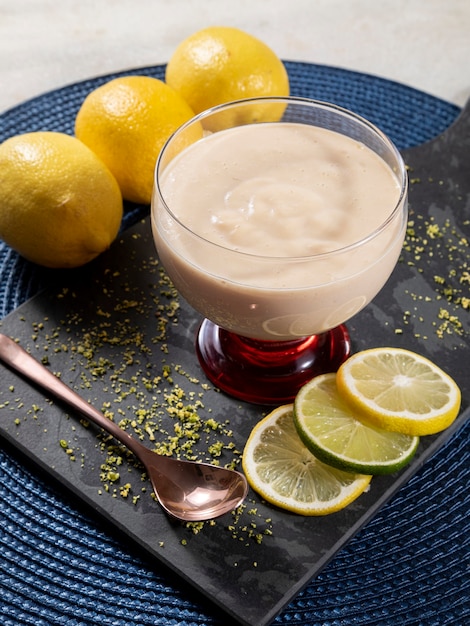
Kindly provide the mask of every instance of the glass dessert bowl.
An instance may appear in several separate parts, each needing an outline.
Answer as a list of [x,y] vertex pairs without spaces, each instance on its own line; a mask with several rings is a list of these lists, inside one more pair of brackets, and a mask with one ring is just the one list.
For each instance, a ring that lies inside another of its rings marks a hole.
[[366,306],[384,286],[397,262],[404,239],[407,220],[407,177],[404,163],[396,147],[378,128],[356,114],[331,104],[300,98],[278,98],[268,97],[231,102],[203,112],[178,129],[165,144],[157,162],[151,212],[152,231],[159,257],[179,293],[204,317],[196,339],[196,351],[205,374],[218,388],[240,399],[261,404],[278,404],[292,401],[300,387],[317,374],[335,371],[350,353],[350,338],[344,323]]

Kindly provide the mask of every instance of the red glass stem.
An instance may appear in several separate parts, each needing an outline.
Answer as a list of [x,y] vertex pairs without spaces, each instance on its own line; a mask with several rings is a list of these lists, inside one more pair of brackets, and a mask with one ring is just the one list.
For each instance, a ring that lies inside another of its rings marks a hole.
[[196,347],[199,361],[207,377],[219,388],[230,395],[242,400],[258,404],[273,405],[292,402],[301,386],[317,375],[336,371],[341,364],[350,354],[351,345],[348,331],[344,324],[318,335],[287,341],[266,341],[246,338],[225,330],[206,319],[201,324],[197,338]]

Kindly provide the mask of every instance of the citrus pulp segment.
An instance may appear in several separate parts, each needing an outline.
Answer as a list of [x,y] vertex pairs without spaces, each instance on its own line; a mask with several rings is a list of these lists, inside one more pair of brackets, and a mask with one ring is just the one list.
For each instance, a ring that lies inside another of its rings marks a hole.
[[417,449],[419,438],[388,431],[363,423],[356,418],[352,409],[347,405],[338,392],[335,373],[319,375],[302,387],[296,397],[294,405],[294,417],[297,430],[301,439],[317,458],[330,465],[347,471],[371,474],[388,474],[399,470],[411,460]]
[[461,398],[460,389],[452,378],[431,361],[422,356],[408,350],[399,348],[374,348],[354,354],[341,366],[337,373],[337,381],[338,389],[349,405],[359,412],[362,418],[370,423],[388,430],[419,436],[437,433],[450,426],[459,413]]
[[304,445],[297,432],[294,422],[293,405],[284,405],[274,410],[254,427],[244,448],[242,463],[246,477],[251,487],[268,502],[286,510],[307,516],[317,516],[335,512],[343,508],[354,500],[368,488],[372,476],[342,471],[325,464],[315,457]]

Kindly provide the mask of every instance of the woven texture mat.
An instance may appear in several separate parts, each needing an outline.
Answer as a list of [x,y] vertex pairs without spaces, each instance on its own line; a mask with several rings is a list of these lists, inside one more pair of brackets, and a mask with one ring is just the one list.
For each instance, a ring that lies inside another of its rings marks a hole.
[[[179,578],[160,567],[91,512],[63,491],[4,443],[0,441],[0,620],[2,625],[95,625],[228,626],[227,617],[192,591]],[[469,528],[468,514],[470,469],[469,426],[468,422],[336,557],[275,620],[274,624],[313,626],[352,626],[358,624],[462,625],[470,621]],[[424,142],[443,131],[458,116],[458,107],[398,83],[345,70],[303,63],[285,62],[290,76],[292,94],[334,102],[365,116],[388,134],[401,150]],[[38,130],[55,130],[72,134],[75,115],[87,92],[118,74],[74,84],[31,100],[0,115],[0,142],[14,134]],[[33,266],[0,242],[0,318],[48,284],[51,272]],[[125,207],[124,229],[148,211],[147,207]],[[129,72],[164,77],[163,65]]]

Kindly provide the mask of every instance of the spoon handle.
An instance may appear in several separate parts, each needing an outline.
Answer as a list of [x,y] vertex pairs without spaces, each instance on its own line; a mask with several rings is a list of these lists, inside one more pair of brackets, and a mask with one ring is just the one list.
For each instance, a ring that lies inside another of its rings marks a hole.
[[5,335],[0,333],[0,360],[57,398],[76,410],[88,419],[107,432],[131,450],[139,459],[143,450],[147,450],[144,446],[96,409],[63,382],[55,375],[26,351],[17,343]]

